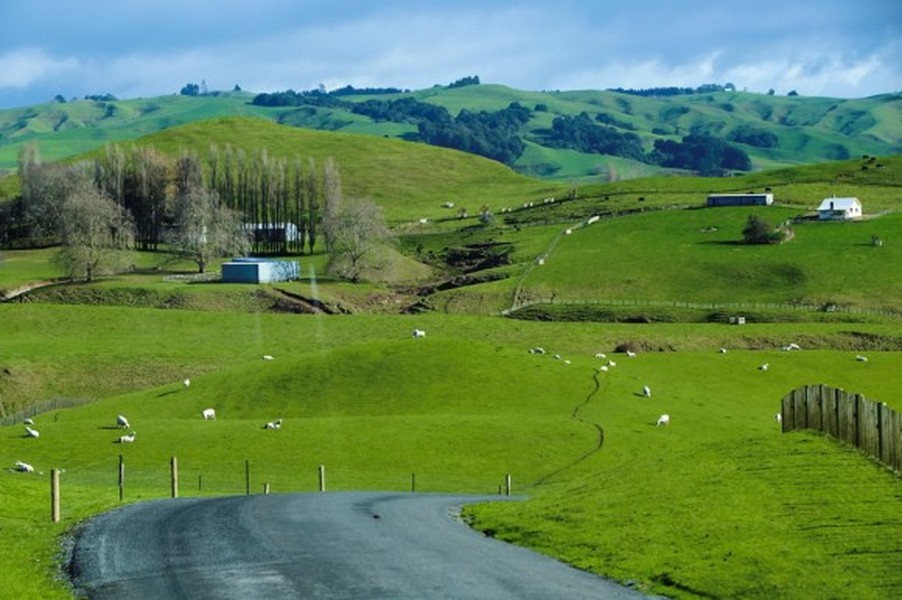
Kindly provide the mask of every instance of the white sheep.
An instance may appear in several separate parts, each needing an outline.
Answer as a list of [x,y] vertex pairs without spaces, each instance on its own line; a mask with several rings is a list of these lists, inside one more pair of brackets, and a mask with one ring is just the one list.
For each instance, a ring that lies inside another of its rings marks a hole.
[[423,225],[427,224],[428,223],[428,219],[426,218],[420,218],[418,222]]
[[267,422],[263,427],[264,429],[268,429],[272,430],[276,429],[280,429],[282,423],[282,419],[280,418],[275,421],[269,422]]
[[862,362],[868,362],[868,358],[862,355],[857,355],[856,358],[857,361]]
[[25,418],[23,422],[26,425],[33,425],[35,424],[33,419],[31,418]]
[[40,437],[40,433],[36,430],[28,426],[25,426],[26,434],[26,436],[32,438],[36,438]]
[[775,414],[775,418],[776,422],[781,423],[782,421],[782,414],[778,412],[778,413]]
[[126,429],[130,429],[130,425],[129,422],[126,417],[122,415],[118,415],[117,418],[117,426],[120,428]]
[[600,216],[595,215],[587,219],[586,224],[586,225],[590,225],[600,220]]
[[570,228],[565,229],[565,235],[571,235],[572,233],[572,229]]
[[185,388],[191,387],[190,386],[191,382],[189,378],[185,378],[183,381],[183,384]]
[[202,416],[204,420],[216,420],[216,415],[214,408],[207,408],[202,411]]
[[607,356],[603,353],[600,352],[595,354],[595,358],[598,359],[605,359],[606,357]]
[[661,414],[657,420],[656,425],[656,426],[665,425],[669,425],[670,419],[670,418],[669,414]]
[[723,354],[727,353],[727,349],[725,348],[720,348],[719,351],[719,353]]
[[263,360],[270,361],[274,359],[275,358],[271,355],[266,354],[268,355],[263,355],[262,358]]
[[616,362],[612,360],[609,360],[608,362],[608,366],[611,367],[616,367]]
[[767,371],[769,368],[769,363],[764,363],[757,368],[762,371]]
[[416,339],[419,338],[423,338],[426,336],[426,332],[424,330],[418,329],[414,329],[412,335],[412,337]]
[[547,352],[541,347],[534,347],[536,348],[531,348],[528,352],[531,354],[539,354],[543,355]]
[[643,387],[643,393],[644,397],[649,398],[651,397],[651,392],[650,387],[646,385],[646,386]]
[[628,357],[632,358],[636,357],[636,352],[635,352],[628,350],[627,349],[626,353]]
[[35,468],[31,465],[20,461],[16,461],[14,469],[15,471],[27,473],[33,473]]
[[555,360],[559,360],[561,359],[561,355],[557,353],[556,352],[553,356],[553,357]]
[[136,435],[135,431],[130,433],[119,437],[118,442],[121,444],[129,443],[133,443],[136,439]]
[[599,367],[599,371],[602,372],[607,372],[609,368],[608,367],[607,365],[603,365]]

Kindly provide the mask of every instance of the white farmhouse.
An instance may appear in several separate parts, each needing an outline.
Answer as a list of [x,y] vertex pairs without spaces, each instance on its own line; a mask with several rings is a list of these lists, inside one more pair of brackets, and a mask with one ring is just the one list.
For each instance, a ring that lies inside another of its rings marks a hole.
[[817,209],[819,220],[848,220],[857,219],[862,217],[862,204],[857,198],[851,197],[839,198],[838,197],[824,199]]

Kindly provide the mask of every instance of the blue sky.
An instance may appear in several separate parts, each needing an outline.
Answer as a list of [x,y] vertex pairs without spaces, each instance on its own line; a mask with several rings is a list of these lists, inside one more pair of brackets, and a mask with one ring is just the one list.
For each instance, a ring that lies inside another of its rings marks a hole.
[[477,74],[484,83],[499,83],[525,90],[602,89],[616,87],[694,86],[704,83],[732,83],[742,90],[854,98],[902,90],[902,0],[545,0],[374,1],[240,0],[1,0],[0,5],[0,108],[47,102],[59,93],[68,98],[111,93],[123,99],[176,93],[185,83],[205,81],[210,90],[231,89],[235,85],[256,92],[290,89],[384,86],[419,89]]

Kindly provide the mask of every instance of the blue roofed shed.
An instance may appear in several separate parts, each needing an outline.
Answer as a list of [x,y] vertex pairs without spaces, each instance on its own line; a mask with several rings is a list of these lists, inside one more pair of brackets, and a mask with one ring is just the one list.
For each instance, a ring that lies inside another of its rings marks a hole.
[[222,264],[222,281],[234,283],[268,283],[293,280],[299,278],[299,266],[297,261],[278,260],[255,258],[236,258],[231,261]]

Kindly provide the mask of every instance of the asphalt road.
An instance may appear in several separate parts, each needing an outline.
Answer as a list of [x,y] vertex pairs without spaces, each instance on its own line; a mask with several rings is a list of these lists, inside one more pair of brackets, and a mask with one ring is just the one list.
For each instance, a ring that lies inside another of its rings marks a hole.
[[107,513],[89,521],[76,538],[73,553],[74,585],[91,599],[251,599],[256,598],[371,599],[614,599],[641,598],[642,594],[535,553],[480,535],[455,518],[456,510],[462,503],[499,499],[494,497],[359,492],[256,495],[205,499],[180,499],[140,503]]

